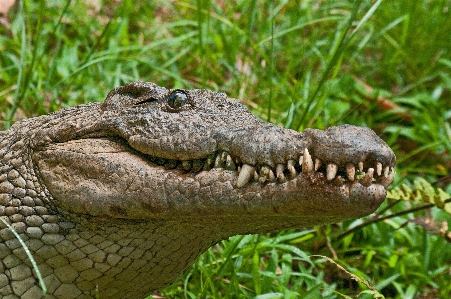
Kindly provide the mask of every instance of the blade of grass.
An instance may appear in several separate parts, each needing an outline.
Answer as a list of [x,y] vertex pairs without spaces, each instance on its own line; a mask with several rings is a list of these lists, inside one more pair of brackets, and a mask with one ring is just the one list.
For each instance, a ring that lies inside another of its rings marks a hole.
[[0,217],[0,219],[11,231],[15,236],[20,243],[25,252],[30,260],[34,269],[40,285],[43,292],[44,297],[47,293],[47,289],[39,269],[31,253],[25,243],[19,235],[9,223],[2,217]]
[[324,71],[318,84],[310,99],[308,101],[305,109],[301,115],[300,119],[295,124],[294,128],[298,130],[302,130],[304,122],[309,112],[310,108],[317,97],[320,91],[323,87],[328,77],[332,70],[335,70],[335,75],[338,71],[338,67],[342,64],[338,62],[341,60],[346,48],[356,35],[359,30],[367,23],[370,18],[375,12],[380,5],[383,0],[377,0],[371,7],[368,11],[360,21],[356,27],[351,33],[347,39],[346,37],[356,17],[358,11],[362,2],[363,1],[356,1],[351,14],[343,31],[340,33],[341,37],[335,45],[335,49],[332,53],[332,57],[329,62],[327,66],[325,71]]
[[[268,100],[267,117],[267,121],[270,122],[271,120],[272,98],[273,100],[273,85],[274,77],[273,79],[274,69],[274,38],[271,38],[270,53],[270,58],[269,79],[269,96]],[[271,24],[271,37],[275,36],[274,35],[274,17],[273,15],[269,17]],[[270,10],[268,11],[273,11],[273,9],[272,0],[270,3]]]
[[21,27],[21,44],[20,57],[18,69],[18,74],[16,86],[17,86],[13,98],[13,103],[11,109],[7,113],[4,125],[5,130],[9,129],[10,125],[15,113],[20,105],[20,98],[19,94],[21,90],[22,83],[23,77],[23,73],[25,66],[26,62],[26,48],[27,44],[26,37],[26,29],[24,7],[24,1],[19,1],[19,5],[18,18],[20,19]]
[[[34,45],[33,50],[31,54],[31,62],[29,67],[26,73],[24,83],[22,89],[20,84],[17,89],[20,90],[20,94],[16,94],[13,103],[13,105],[7,117],[7,122],[6,120],[5,125],[8,129],[14,115],[19,107],[20,103],[25,97],[27,92],[28,92],[32,77],[34,73],[34,69],[36,65],[38,65],[43,56],[42,53],[38,55],[38,51],[40,47],[41,37],[42,21],[44,13],[43,11],[45,7],[45,0],[40,0],[39,6],[40,8],[38,13],[36,29],[35,31],[33,45]],[[27,1],[23,1],[24,11],[28,10],[26,5]],[[21,61],[22,59],[22,55],[25,55],[25,51],[21,53]],[[22,42],[26,42],[22,36]],[[26,35],[24,31],[21,35]],[[23,26],[26,26],[25,21]],[[22,64],[21,68],[24,66]],[[31,30],[28,31],[31,32]]]
[[343,55],[345,49],[350,40],[346,38],[347,33],[350,29],[360,6],[362,1],[357,1],[354,5],[353,9],[345,27],[343,31],[340,33],[341,37],[335,45],[335,49],[332,53],[331,59],[327,65],[326,70],[322,73],[321,78],[306,106],[300,117],[298,121],[295,122],[294,128],[298,130],[298,131],[303,129],[303,125],[308,114],[311,106],[319,94],[320,91],[323,87],[331,71],[335,66],[341,55]]

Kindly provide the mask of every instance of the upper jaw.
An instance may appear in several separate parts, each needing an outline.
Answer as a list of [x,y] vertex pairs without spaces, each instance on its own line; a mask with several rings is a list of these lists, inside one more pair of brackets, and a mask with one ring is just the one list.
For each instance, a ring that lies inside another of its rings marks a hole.
[[348,162],[357,166],[361,161],[366,165],[377,167],[377,162],[381,163],[384,167],[394,167],[396,163],[396,158],[393,152],[385,142],[377,136],[375,132],[368,128],[349,125],[342,125],[340,126],[330,127],[324,131],[315,129],[306,129],[303,133],[309,140],[309,148],[314,156],[326,162],[332,162],[336,164],[345,166]]
[[235,131],[232,139],[225,134],[218,139],[226,142],[218,142],[219,151],[215,157],[215,167],[226,168],[230,170],[237,170],[239,174],[236,185],[239,189],[250,182],[256,182],[265,183],[270,182],[283,183],[294,178],[301,173],[305,175],[315,172],[323,173],[325,180],[341,186],[345,183],[358,182],[366,187],[376,182],[386,188],[393,180],[396,157],[391,149],[371,130],[367,128],[348,125],[331,127],[324,131],[308,129],[301,133],[276,127],[270,124],[266,124],[260,129],[251,129]]

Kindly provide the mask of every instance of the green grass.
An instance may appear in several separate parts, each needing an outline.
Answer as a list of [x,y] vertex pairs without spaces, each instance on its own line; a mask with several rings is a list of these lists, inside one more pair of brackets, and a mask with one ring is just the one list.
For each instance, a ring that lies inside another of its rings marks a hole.
[[[229,96],[241,99],[258,117],[298,131],[308,127],[324,128],[328,126],[347,123],[372,127],[394,149],[398,158],[396,184],[411,184],[418,176],[450,192],[451,110],[451,3],[447,1],[344,1],[197,1],[197,2],[139,1],[103,1],[97,6],[80,1],[19,1],[8,14],[10,26],[0,26],[0,119],[5,129],[18,120],[47,113],[66,107],[93,101],[101,101],[113,87],[135,80],[151,81],[167,87],[204,88],[226,91]],[[158,294],[171,298],[341,298],[351,297],[372,298],[379,292],[387,298],[447,298],[451,292],[451,239],[439,234],[440,221],[451,221],[451,216],[437,208],[391,218],[363,227],[342,238],[336,236],[365,220],[356,220],[306,231],[289,231],[274,235],[238,236],[217,245],[202,256],[183,278]],[[331,256],[349,272],[372,283],[378,292],[361,293],[369,288],[326,260],[311,255]],[[395,214],[417,204],[388,202],[380,209],[383,215]],[[396,109],[384,110],[377,102],[377,97],[387,99],[397,105]],[[373,90],[368,92],[355,78],[371,86]]]

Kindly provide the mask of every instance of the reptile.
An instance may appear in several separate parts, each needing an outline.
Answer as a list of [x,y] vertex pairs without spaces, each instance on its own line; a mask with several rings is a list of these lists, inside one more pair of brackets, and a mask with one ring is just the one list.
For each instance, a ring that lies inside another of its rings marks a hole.
[[[14,123],[8,130],[0,132],[0,215],[15,231],[31,253],[47,287],[47,298],[141,298],[174,282],[210,246],[233,235],[270,232],[291,228],[302,228],[361,217],[373,213],[386,197],[386,189],[393,179],[396,159],[392,149],[369,128],[346,125],[331,127],[325,130],[309,129],[298,132],[261,121],[242,104],[224,93],[207,90],[167,89],[152,83],[133,82],[111,90],[103,102],[66,108],[50,114]],[[7,225],[0,221],[0,297],[5,298],[41,298],[43,294],[31,262],[19,240]]]

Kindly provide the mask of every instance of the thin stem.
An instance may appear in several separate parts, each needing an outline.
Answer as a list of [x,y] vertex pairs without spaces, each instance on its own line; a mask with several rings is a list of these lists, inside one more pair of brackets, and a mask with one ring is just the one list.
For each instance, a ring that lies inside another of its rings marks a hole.
[[[423,210],[429,209],[435,206],[434,204],[425,204],[419,206],[388,215],[384,216],[376,215],[373,217],[356,226],[349,229],[336,236],[331,239],[331,242],[335,242],[352,233],[363,228],[364,227],[369,225],[375,223],[400,216],[403,215]],[[444,201],[444,204],[451,203],[451,198],[449,198]],[[327,246],[325,242],[318,247],[320,248]]]

